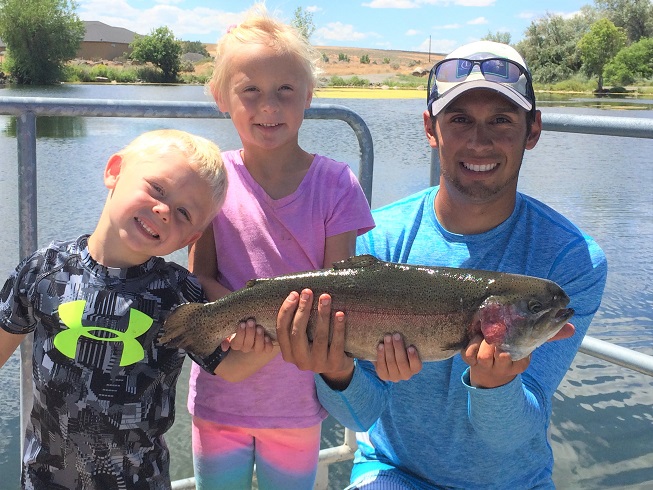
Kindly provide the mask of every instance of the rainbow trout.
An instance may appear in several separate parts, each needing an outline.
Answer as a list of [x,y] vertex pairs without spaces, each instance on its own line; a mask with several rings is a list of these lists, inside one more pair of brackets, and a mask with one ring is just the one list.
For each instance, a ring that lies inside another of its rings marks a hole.
[[360,255],[334,264],[332,268],[249,281],[245,287],[211,303],[191,303],[179,306],[164,323],[161,343],[206,356],[213,352],[222,340],[235,332],[240,321],[253,316],[272,338],[276,339],[276,319],[280,306],[290,292],[310,288],[315,294],[307,335],[312,340],[319,293],[328,292],[332,297],[332,314],[343,310],[346,315],[346,352],[359,359],[375,360],[378,344],[386,333],[401,332],[407,345],[416,345],[422,361],[444,360],[451,357],[468,345],[471,337],[480,332],[488,343],[494,344],[517,360],[527,356],[537,347],[556,334],[573,314],[573,309],[566,308],[570,297],[553,281],[528,276],[479,270],[399,264],[381,261],[370,255]]

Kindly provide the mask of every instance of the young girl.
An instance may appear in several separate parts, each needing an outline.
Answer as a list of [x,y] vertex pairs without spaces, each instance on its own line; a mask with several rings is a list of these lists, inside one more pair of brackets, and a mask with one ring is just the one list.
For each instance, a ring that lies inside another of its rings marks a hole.
[[[222,153],[230,182],[224,207],[189,254],[189,267],[200,279],[211,301],[242,287],[250,279],[323,268],[354,254],[356,236],[374,227],[368,204],[357,180],[346,164],[306,152],[298,145],[298,132],[316,84],[316,54],[296,30],[271,18],[262,6],[255,6],[242,24],[230,29],[217,45],[215,68],[208,86],[221,111],[229,113],[244,148]],[[251,489],[254,463],[259,489],[313,489],[317,467],[321,423],[327,414],[316,398],[313,374],[284,361],[276,347],[270,354],[260,348],[253,352],[230,351],[216,372],[218,376],[205,375],[193,365],[190,384],[189,409],[193,416],[193,447],[196,482],[199,489]],[[251,321],[243,325],[239,338],[255,336],[259,347],[264,335]]]

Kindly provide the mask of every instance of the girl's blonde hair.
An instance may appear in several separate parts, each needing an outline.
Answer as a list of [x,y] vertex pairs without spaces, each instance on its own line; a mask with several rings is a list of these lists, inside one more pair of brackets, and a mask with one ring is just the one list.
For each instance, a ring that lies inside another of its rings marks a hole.
[[290,54],[303,66],[312,89],[317,86],[319,73],[318,63],[319,57],[317,52],[297,29],[290,25],[282,23],[270,16],[264,4],[255,4],[246,14],[245,19],[241,24],[231,27],[225,35],[217,41],[215,62],[212,76],[207,85],[212,97],[217,100],[218,96],[226,94],[229,80],[230,54],[238,51],[239,45],[252,44],[260,44],[272,47],[278,54]]
[[196,169],[201,178],[207,182],[212,190],[212,198],[218,207],[221,207],[226,196],[227,186],[227,176],[219,147],[210,140],[184,131],[171,129],[164,129],[146,132],[137,137],[115,154],[122,157],[124,165],[152,160],[176,151],[186,157],[189,165]]

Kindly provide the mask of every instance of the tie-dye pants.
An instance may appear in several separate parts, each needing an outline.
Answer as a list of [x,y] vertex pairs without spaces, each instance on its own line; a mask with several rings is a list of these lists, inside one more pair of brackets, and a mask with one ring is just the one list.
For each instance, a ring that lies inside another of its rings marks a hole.
[[321,423],[308,428],[294,429],[256,429],[237,427],[219,424],[193,417],[192,433],[194,469],[197,490],[242,490],[251,489],[254,465],[256,465],[256,476],[259,490],[312,490],[315,482],[319,453]]

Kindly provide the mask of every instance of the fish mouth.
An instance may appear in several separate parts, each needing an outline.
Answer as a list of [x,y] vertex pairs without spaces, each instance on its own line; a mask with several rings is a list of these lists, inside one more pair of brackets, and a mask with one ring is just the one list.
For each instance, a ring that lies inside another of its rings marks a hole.
[[556,321],[563,322],[568,320],[574,315],[575,311],[573,308],[563,308],[558,310],[555,316]]

